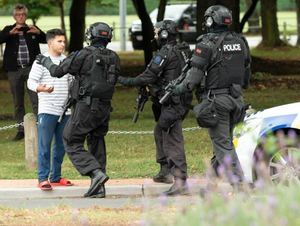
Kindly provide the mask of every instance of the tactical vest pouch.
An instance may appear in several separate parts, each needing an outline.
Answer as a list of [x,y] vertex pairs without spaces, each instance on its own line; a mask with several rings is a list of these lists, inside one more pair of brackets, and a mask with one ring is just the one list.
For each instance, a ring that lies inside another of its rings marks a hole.
[[89,72],[89,78],[86,79],[90,80],[87,82],[88,86],[88,92],[92,98],[98,98],[101,100],[111,100],[113,95],[114,89],[114,84],[116,83],[115,68],[113,63],[112,65],[112,57],[106,49],[104,53],[101,49],[97,49],[93,51],[92,61],[93,59],[92,67],[90,71]]
[[214,127],[218,124],[218,120],[219,121],[214,99],[212,100],[204,99],[201,103],[195,106],[193,110],[194,112],[199,126],[205,128],[210,128]]
[[79,97],[80,81],[79,79],[73,79],[70,84],[69,87],[69,91],[70,97],[72,101],[78,101]]
[[246,110],[248,109],[249,105],[245,105],[245,104],[240,102],[238,99],[234,99],[235,107],[235,108],[231,113],[231,118],[233,123],[235,124],[243,121],[246,115]]
[[237,84],[233,84],[229,87],[230,93],[230,94],[233,98],[237,98],[241,96],[242,94],[242,90],[241,85]]
[[117,79],[115,65],[110,65],[108,70],[107,77],[107,82],[112,85],[115,85],[117,81]]

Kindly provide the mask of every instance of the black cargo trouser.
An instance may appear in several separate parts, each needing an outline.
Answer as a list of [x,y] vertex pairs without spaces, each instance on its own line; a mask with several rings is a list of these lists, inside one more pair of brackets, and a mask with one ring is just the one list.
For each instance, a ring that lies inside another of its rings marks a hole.
[[[19,123],[23,122],[23,120],[25,113],[24,100],[25,88],[26,88],[31,102],[33,113],[37,115],[38,111],[38,100],[37,93],[30,90],[26,86],[29,73],[31,69],[30,65],[29,67],[22,68],[18,68],[17,71],[10,71],[7,73],[8,79],[10,86],[11,92],[13,96],[14,107],[15,111],[15,118],[17,123]],[[17,131],[24,131],[24,130],[23,126],[19,126]]]
[[[220,95],[216,95],[215,100],[217,112],[219,120],[218,124],[214,127],[208,129],[209,134],[212,141],[214,155],[211,162],[212,166],[218,175],[219,166],[223,166],[222,168],[231,172],[226,172],[227,177],[229,175],[229,181],[233,183],[237,180],[238,181],[243,181],[243,173],[241,169],[239,160],[237,155],[232,141],[233,137],[234,119],[232,118],[232,114],[238,106],[243,106],[243,101],[241,97],[235,99],[228,94],[224,94]],[[227,174],[232,172],[233,175]]]
[[161,117],[165,117],[164,111],[166,111],[166,107],[162,106],[158,121],[154,129],[154,135],[156,146],[156,159],[158,163],[163,164],[167,163],[172,175],[178,178],[183,179],[187,179],[187,168],[185,152],[184,147],[184,140],[182,132],[182,121],[181,117],[177,117],[177,119],[173,122],[171,127],[166,130],[166,128],[162,128],[161,123]]
[[[88,175],[92,171],[96,169],[101,169],[104,173],[106,170],[106,149],[104,137],[107,133],[111,106],[107,103],[99,102],[97,106],[95,111],[91,111],[90,106],[85,103],[80,101],[76,104],[75,109],[65,127],[63,135],[63,139],[65,147],[66,152],[74,166],[78,170],[81,175]],[[87,137],[88,151],[84,150],[84,142]]]

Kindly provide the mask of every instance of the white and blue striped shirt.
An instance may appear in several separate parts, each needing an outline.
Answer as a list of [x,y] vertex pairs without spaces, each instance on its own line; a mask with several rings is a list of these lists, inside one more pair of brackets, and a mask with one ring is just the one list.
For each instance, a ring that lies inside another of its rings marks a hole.
[[[27,83],[28,88],[33,91],[37,93],[37,88],[39,84],[45,84],[49,86],[53,86],[54,88],[53,93],[41,92],[38,93],[38,114],[45,113],[55,115],[61,115],[63,112],[63,107],[66,102],[68,95],[68,88],[70,83],[73,78],[71,74],[67,74],[60,78],[51,77],[50,72],[42,65],[38,64],[34,60],[29,76]],[[62,55],[58,57],[54,57],[50,56],[53,63],[57,65],[67,56]],[[48,52],[43,54],[46,56],[49,56]],[[70,114],[70,110],[68,110],[66,114]]]

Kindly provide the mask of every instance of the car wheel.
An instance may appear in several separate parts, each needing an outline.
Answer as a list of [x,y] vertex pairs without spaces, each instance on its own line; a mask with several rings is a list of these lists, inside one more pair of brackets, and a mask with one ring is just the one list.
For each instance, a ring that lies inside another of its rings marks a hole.
[[268,166],[269,173],[271,181],[276,184],[288,184],[296,182],[299,183],[300,173],[300,148],[294,147],[286,147],[272,155],[269,161]]
[[300,155],[299,136],[294,129],[287,131],[279,131],[261,141],[256,150],[254,155],[253,168],[253,179],[256,180],[259,178],[262,178],[271,182],[275,184],[283,184],[287,185],[291,183],[300,183]]

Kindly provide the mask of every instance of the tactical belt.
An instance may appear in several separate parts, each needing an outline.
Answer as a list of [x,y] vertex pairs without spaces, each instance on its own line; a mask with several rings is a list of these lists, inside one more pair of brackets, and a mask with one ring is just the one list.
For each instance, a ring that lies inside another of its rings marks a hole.
[[111,101],[110,100],[106,100],[98,98],[94,98],[90,96],[83,96],[85,97],[81,97],[78,101],[79,102],[84,102],[89,105],[93,102],[93,98],[94,100],[97,99],[98,99],[99,102],[107,104],[110,104]]
[[230,89],[228,88],[224,88],[220,89],[212,89],[207,92],[210,93],[212,95],[226,94],[230,94]]
[[211,96],[214,96],[224,94],[229,94],[230,96],[230,89],[228,88],[222,88],[220,89],[213,89],[207,90],[201,94],[201,98],[203,99],[208,98],[209,100]]

